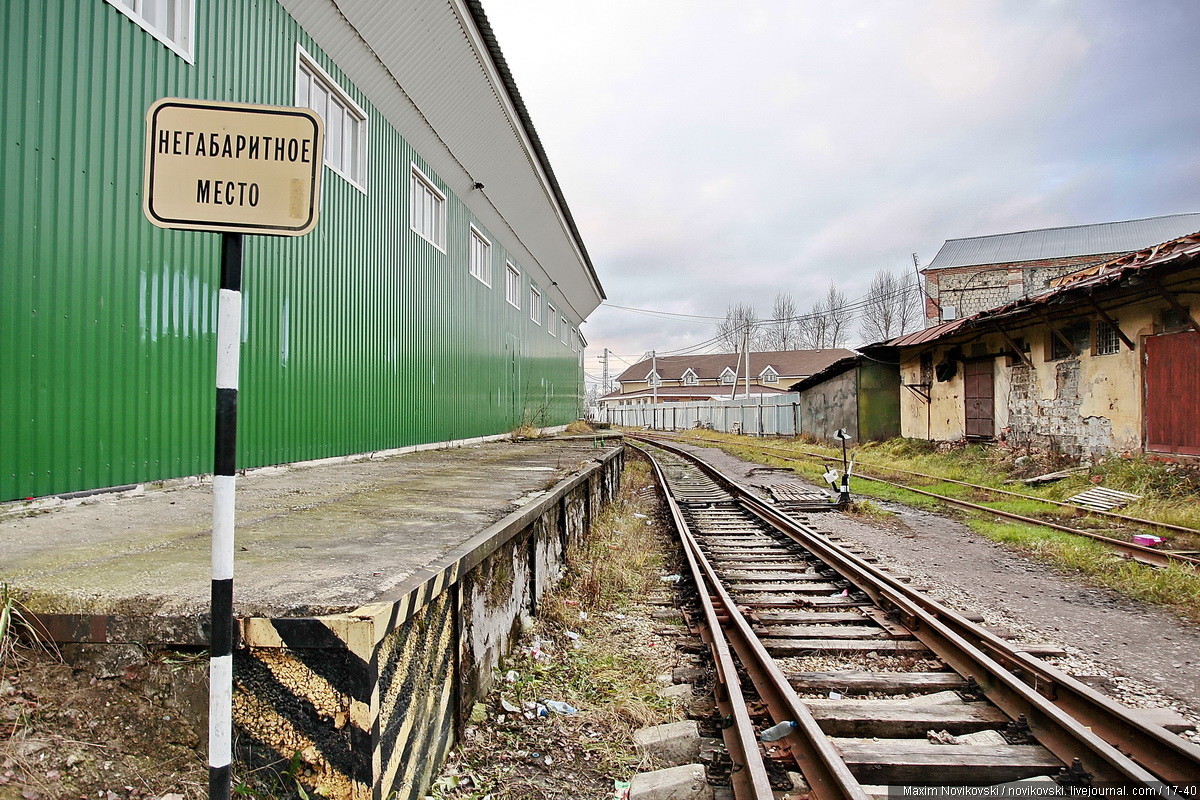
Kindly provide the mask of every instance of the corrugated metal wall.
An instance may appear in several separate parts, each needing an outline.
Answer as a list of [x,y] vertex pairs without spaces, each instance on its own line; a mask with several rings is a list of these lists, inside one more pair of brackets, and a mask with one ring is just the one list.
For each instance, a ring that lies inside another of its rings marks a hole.
[[0,232],[0,500],[211,472],[218,234],[158,230],[140,214],[145,110],[159,96],[176,96],[285,105],[292,104],[296,44],[303,46],[370,115],[368,194],[326,169],[319,227],[301,240],[247,236],[245,251],[245,315],[239,419],[239,467],[250,467],[503,432],[529,414],[544,424],[564,423],[578,415],[583,382],[578,354],[503,300],[504,247],[492,232],[493,287],[485,287],[467,273],[467,242],[471,213],[448,189],[447,252],[442,254],[408,226],[409,164],[437,177],[276,3],[213,0],[197,3],[195,65],[189,65],[105,2],[34,2],[2,5],[3,109],[0,119],[0,180],[7,189]]

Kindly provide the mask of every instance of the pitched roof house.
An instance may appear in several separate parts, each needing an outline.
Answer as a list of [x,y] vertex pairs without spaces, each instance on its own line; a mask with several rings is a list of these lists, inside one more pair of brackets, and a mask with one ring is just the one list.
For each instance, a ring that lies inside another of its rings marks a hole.
[[623,405],[652,402],[656,397],[659,402],[691,400],[729,399],[735,394],[774,394],[786,392],[788,386],[842,358],[852,355],[851,350],[837,349],[753,352],[749,358],[749,387],[746,386],[747,365],[738,353],[673,356],[642,359],[615,378],[620,385],[619,391],[611,392],[600,399],[601,405]]

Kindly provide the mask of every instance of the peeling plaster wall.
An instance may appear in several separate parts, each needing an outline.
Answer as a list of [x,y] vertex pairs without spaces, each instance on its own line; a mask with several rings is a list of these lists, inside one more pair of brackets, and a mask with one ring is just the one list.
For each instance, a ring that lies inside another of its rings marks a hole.
[[[1077,355],[1052,360],[1053,336],[1042,320],[1031,320],[1022,326],[1005,329],[1010,339],[1024,341],[1031,366],[1011,355],[1012,347],[998,332],[980,332],[974,337],[925,347],[937,365],[956,349],[965,358],[994,356],[995,430],[1014,446],[1057,451],[1079,457],[1143,449],[1144,389],[1143,356],[1144,338],[1162,332],[1160,322],[1166,301],[1152,298],[1109,312],[1138,349],[1130,350],[1123,342],[1116,353],[1098,354],[1095,341],[1096,314],[1083,315],[1084,307],[1069,309],[1077,314]],[[906,388],[901,399],[901,434],[906,437],[953,441],[964,438],[963,368],[960,360],[951,381],[932,381],[930,406]],[[903,351],[901,368],[903,384],[921,384],[920,346]],[[1177,297],[1194,315],[1199,304],[1195,294],[1182,294]],[[1054,317],[1063,331],[1074,326],[1064,317]]]
[[919,439],[931,439],[931,431],[927,421],[928,403],[918,394],[919,388],[911,389],[906,387],[916,387],[922,383],[920,364],[920,351],[915,347],[911,352],[901,353],[901,359],[900,431],[901,437]]

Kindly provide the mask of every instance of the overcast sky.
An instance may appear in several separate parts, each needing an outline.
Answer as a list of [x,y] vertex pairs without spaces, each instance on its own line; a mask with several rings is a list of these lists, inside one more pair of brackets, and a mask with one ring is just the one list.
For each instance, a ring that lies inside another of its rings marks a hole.
[[[803,0],[484,0],[484,6],[612,305],[721,318],[730,303],[749,302],[768,318],[775,293],[787,290],[805,311],[832,281],[852,300],[864,295],[876,270],[912,271],[912,252],[928,265],[945,239],[1200,211],[1200,46],[1200,3],[1190,0],[982,0],[818,2]],[[599,378],[602,348],[613,350],[613,376],[647,350],[672,351],[712,338],[714,323],[664,319],[601,306],[582,328],[589,343],[586,373]]]

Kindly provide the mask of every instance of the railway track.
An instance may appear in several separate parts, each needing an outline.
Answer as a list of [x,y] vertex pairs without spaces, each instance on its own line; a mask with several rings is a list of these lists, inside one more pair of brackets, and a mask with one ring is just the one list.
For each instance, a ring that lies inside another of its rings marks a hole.
[[[894,481],[863,473],[861,464],[856,466],[854,478],[886,484],[955,505],[1025,523],[1049,528],[1099,541],[1126,557],[1159,568],[1174,564],[1200,570],[1200,558],[1188,554],[1155,549],[1101,534],[1091,530],[1068,526],[1048,520],[1021,515],[921,489],[913,485]],[[1129,516],[1117,513],[1086,509],[1069,504],[980,485],[887,467],[882,469],[965,486],[975,490],[1034,501],[1147,527],[1196,535],[1200,532],[1193,529]],[[759,444],[757,448],[780,460],[796,462],[813,461],[827,464],[839,461],[825,454],[801,452],[804,458],[797,458],[795,452]],[[670,441],[669,437],[656,434],[652,439]]]
[[[772,785],[787,768],[802,773],[813,798],[864,798],[881,790],[868,787],[987,787],[1050,776],[1064,792],[1107,791],[1189,797],[1200,780],[1200,749],[1162,728],[1140,720],[1127,709],[920,593],[812,529],[805,520],[783,513],[711,467],[666,443],[633,436],[650,457],[681,539],[701,610],[695,624],[712,653],[718,678],[716,701],[723,722],[730,782],[737,800],[771,798]],[[823,669],[806,668],[819,658]]]

